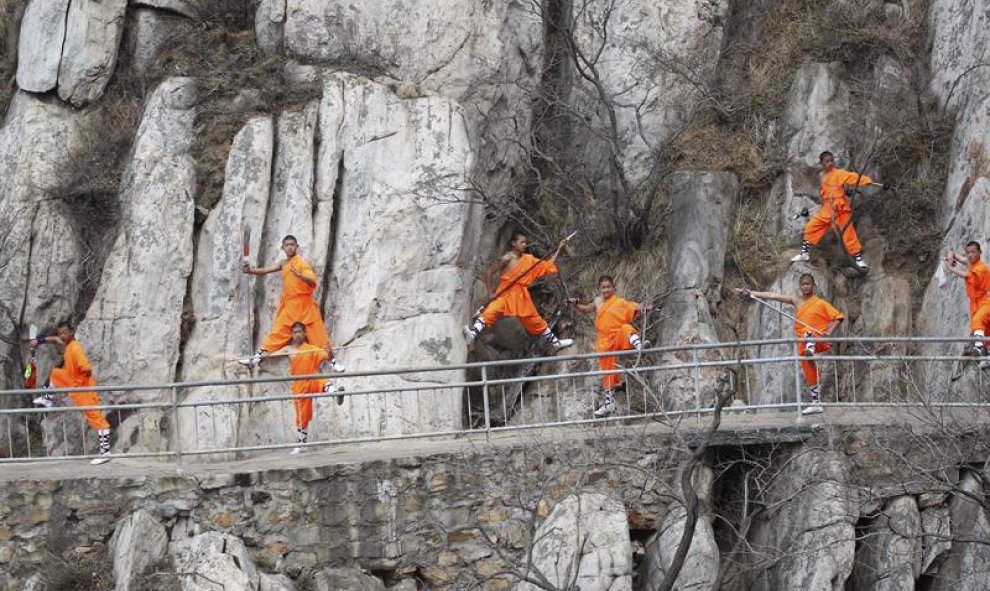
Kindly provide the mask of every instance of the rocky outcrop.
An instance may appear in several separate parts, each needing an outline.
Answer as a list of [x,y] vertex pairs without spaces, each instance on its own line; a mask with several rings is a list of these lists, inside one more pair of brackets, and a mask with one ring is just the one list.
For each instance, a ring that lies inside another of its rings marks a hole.
[[144,6],[156,9],[160,11],[171,12],[193,19],[198,18],[202,4],[202,0],[130,0],[131,4],[137,6]]
[[[722,19],[728,12],[728,2],[719,0],[691,3],[658,4],[648,0],[593,0],[566,4],[573,10],[571,23],[554,22],[554,9],[543,3],[544,17],[550,28],[560,27],[567,31],[573,26],[572,40],[557,43],[573,43],[580,56],[574,59],[580,65],[568,64],[567,87],[558,89],[559,95],[578,115],[572,145],[566,147],[578,151],[578,159],[589,169],[588,178],[607,176],[608,159],[601,156],[616,150],[615,158],[630,185],[634,188],[647,179],[654,166],[655,152],[672,136],[686,127],[701,99],[699,90],[714,73],[723,34]],[[630,85],[631,72],[635,72],[636,82]]]
[[839,78],[839,64],[808,63],[800,67],[791,86],[783,119],[783,135],[787,142],[788,160],[810,168],[817,167],[820,151],[829,150],[839,156],[843,155],[847,140],[845,133],[847,126],[849,103],[849,87]]
[[[166,79],[154,92],[145,110],[121,192],[121,229],[104,267],[98,291],[78,331],[80,341],[85,344],[98,379],[105,384],[158,384],[174,381],[179,353],[180,325],[187,280],[192,270],[192,234],[194,199],[196,190],[194,162],[191,157],[196,100],[195,81],[185,78]],[[120,395],[116,400],[125,401],[132,397],[147,399],[147,394]],[[151,439],[161,446],[160,435],[155,433]]]
[[[245,228],[255,227],[255,221],[263,219],[269,198],[274,142],[274,127],[271,117],[261,116],[250,119],[234,138],[227,161],[223,196],[202,227],[198,241],[190,294],[195,323],[183,350],[182,381],[246,378],[247,373],[231,359],[218,358],[217,351],[246,357],[253,352],[255,278],[243,273],[241,245]],[[180,415],[178,432],[184,449],[229,447],[237,442],[239,409],[225,406],[204,406],[188,409]],[[196,388],[183,393],[183,402],[190,403],[237,398],[246,395],[246,386]],[[262,232],[257,228],[250,234],[250,252],[257,252],[262,240]]]
[[[386,88],[352,76],[335,74],[326,81],[320,115],[321,137],[317,191],[327,199],[333,190],[336,231],[331,244],[325,311],[334,344],[352,347],[340,356],[351,367],[408,367],[450,364],[467,356],[458,321],[466,316],[464,291],[467,280],[461,262],[473,239],[467,229],[480,211],[468,202],[473,156],[462,111],[456,104],[438,97],[402,100]],[[365,396],[352,398],[337,417],[328,414],[318,422],[335,436],[353,432],[384,435],[417,430],[441,430],[460,423],[460,397],[426,390],[417,394],[418,405],[397,396]],[[420,387],[463,379],[461,370],[425,376],[365,378],[346,382],[348,390]]]
[[69,6],[69,0],[32,0],[28,5],[22,20],[17,51],[18,64],[16,81],[19,88],[26,91],[38,93],[47,92],[57,87],[59,66],[66,33],[66,17]]
[[118,523],[109,543],[110,552],[113,557],[113,565],[116,591],[129,591],[134,588],[138,578],[159,562],[165,557],[168,544],[168,536],[164,526],[148,511],[139,508]]
[[990,43],[985,32],[989,19],[983,2],[976,0],[938,0],[931,3],[930,12],[931,49],[930,54],[931,90],[939,100],[943,109],[954,116],[955,124],[951,148],[950,166],[943,198],[943,214],[946,225],[967,202],[981,200],[980,194],[972,192],[978,180],[990,176],[990,99],[985,91],[990,83],[990,71],[980,56],[984,56]]
[[143,76],[154,63],[160,52],[174,37],[183,24],[184,19],[180,16],[159,10],[137,6],[129,12],[128,40],[130,59],[130,66],[139,76]]
[[91,103],[101,96],[114,71],[117,59],[117,53],[124,28],[127,0],[73,0],[69,6],[65,27],[65,40],[58,69],[58,94],[61,99],[77,107]]
[[[667,260],[671,263],[667,271],[667,284],[671,292],[664,305],[665,315],[660,327],[660,345],[665,346],[696,344],[713,344],[718,342],[713,319],[719,305],[726,248],[728,239],[725,228],[729,227],[738,186],[736,176],[726,173],[696,172],[682,172],[674,175],[671,184],[671,213]],[[679,409],[711,406],[718,395],[728,387],[728,376],[723,368],[708,368],[697,370],[688,368],[660,373],[654,388],[666,407]],[[677,352],[663,356],[663,361],[672,364],[694,363],[695,359],[691,352]],[[698,361],[711,361],[724,359],[718,349],[698,351]]]
[[[544,579],[557,588],[569,586],[586,591],[632,591],[632,555],[624,506],[618,501],[600,494],[581,494],[569,496],[556,505],[545,522],[537,529],[532,554],[532,563],[527,565],[523,572],[539,581]],[[514,587],[514,591],[534,591],[545,587],[532,584],[528,578]]]
[[[673,589],[679,591],[706,591],[713,590],[719,573],[720,555],[710,517],[703,516],[698,519],[687,556],[675,580]],[[646,545],[646,556],[638,574],[640,583],[636,588],[641,591],[655,591],[668,575],[671,563],[684,531],[685,522],[683,509],[677,509],[666,516],[658,534]]]

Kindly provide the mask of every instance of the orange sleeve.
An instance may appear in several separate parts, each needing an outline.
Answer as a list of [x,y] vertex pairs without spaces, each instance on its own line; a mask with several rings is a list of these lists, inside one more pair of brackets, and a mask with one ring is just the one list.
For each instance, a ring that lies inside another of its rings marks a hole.
[[828,302],[824,300],[821,300],[821,310],[823,315],[827,320],[827,322],[830,322],[841,319],[844,319],[844,315],[837,309]]
[[312,281],[316,282],[317,279],[310,263],[306,260],[299,256],[295,256],[288,264],[294,265],[295,270],[304,277]]
[[80,377],[85,377],[85,374],[92,371],[91,365],[81,346],[74,341],[75,347],[67,347],[66,352],[66,356],[70,358],[66,360],[68,365],[73,367]]
[[855,172],[847,171],[844,179],[843,180],[843,184],[857,186],[863,186],[871,184],[873,181],[869,176]]
[[558,268],[554,262],[547,260],[543,260],[538,263],[532,274],[536,278],[558,273]]

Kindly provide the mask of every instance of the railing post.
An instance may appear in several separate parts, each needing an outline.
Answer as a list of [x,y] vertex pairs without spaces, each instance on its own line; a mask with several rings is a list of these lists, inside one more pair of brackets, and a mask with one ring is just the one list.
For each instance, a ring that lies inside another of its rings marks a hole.
[[794,379],[797,413],[797,419],[799,422],[803,419],[802,410],[802,398],[801,377],[801,373],[799,353],[799,342],[797,338],[793,338],[794,346],[792,347]]
[[697,347],[692,349],[693,371],[693,376],[695,397],[696,407],[695,405],[696,417],[700,417],[700,404],[701,400],[700,381],[700,371],[699,364],[698,351]]
[[177,467],[181,467],[182,459],[182,444],[178,429],[179,425],[178,398],[177,387],[173,384],[170,389],[172,418],[171,422],[172,426],[172,437],[175,444],[175,455]]
[[487,374],[487,365],[482,365],[481,369],[484,415],[486,439],[490,444],[490,437],[491,427],[489,403],[488,377]]

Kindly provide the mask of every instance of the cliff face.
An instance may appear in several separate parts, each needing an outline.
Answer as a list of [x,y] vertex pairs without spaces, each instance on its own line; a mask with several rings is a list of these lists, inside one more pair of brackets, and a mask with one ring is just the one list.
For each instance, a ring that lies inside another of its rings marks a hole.
[[[355,370],[451,364],[471,358],[459,328],[486,294],[475,277],[497,253],[510,226],[522,226],[544,247],[579,229],[562,269],[572,295],[592,295],[596,275],[611,271],[625,297],[664,304],[664,320],[646,331],[655,344],[702,343],[788,335],[787,323],[760,307],[742,309],[724,288],[737,285],[794,292],[799,273],[811,272],[821,292],[847,314],[846,335],[965,336],[966,301],[960,281],[942,290],[934,280],[934,262],[947,250],[990,235],[990,106],[986,2],[973,0],[807,2],[803,0],[656,2],[643,0],[403,1],[265,0],[241,4],[212,0],[33,0],[4,7],[2,68],[15,83],[1,86],[0,181],[0,389],[20,387],[27,326],[75,321],[101,383],[133,385],[249,376],[232,358],[250,354],[270,328],[281,287],[277,274],[255,279],[241,274],[241,243],[247,227],[255,264],[277,262],[281,237],[292,233],[320,279],[316,296],[342,363]],[[872,270],[865,277],[851,276],[847,257],[829,236],[808,263],[790,265],[804,220],[794,215],[816,203],[818,154],[824,150],[896,190],[867,189],[855,199],[856,223]],[[293,433],[277,405],[260,403],[239,414],[204,405],[174,435],[161,416],[147,411],[123,418],[114,449],[154,451],[197,443],[219,447],[288,441]],[[319,409],[312,429],[324,438],[396,435],[446,429],[464,420],[460,401],[422,399],[416,410],[370,395]],[[849,578],[853,519],[829,524],[843,542],[823,553],[832,581]],[[750,375],[749,404],[776,402],[793,388],[772,371]],[[191,402],[283,393],[279,386],[230,386],[178,392]],[[510,322],[474,349],[477,356],[517,355]],[[672,407],[692,405],[696,394],[676,377],[657,385]],[[704,373],[700,397],[709,403],[731,386],[727,374]],[[588,351],[592,329],[586,320],[567,318],[557,325]],[[911,501],[892,501],[885,519],[917,522]],[[409,382],[396,376],[355,381],[357,388],[401,388]],[[768,570],[766,588],[797,585],[790,574]],[[976,373],[959,381],[965,400],[978,397]],[[11,427],[0,452],[31,434],[21,425]],[[855,560],[884,561],[882,544]],[[58,360],[51,350],[39,358],[43,374]],[[932,369],[919,382],[944,383],[947,376]],[[860,376],[866,400],[884,399]],[[285,374],[285,363],[270,363],[262,373]],[[779,539],[778,525],[766,524],[761,535]],[[760,351],[765,357],[788,353],[783,345]],[[948,345],[927,345],[925,353],[954,351]],[[614,516],[605,502],[598,504],[606,522]],[[140,394],[166,400],[167,391]]]

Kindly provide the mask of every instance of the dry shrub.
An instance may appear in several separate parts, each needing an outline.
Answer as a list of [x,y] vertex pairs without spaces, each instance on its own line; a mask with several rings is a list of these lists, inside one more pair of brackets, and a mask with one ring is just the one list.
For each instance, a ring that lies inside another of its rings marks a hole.
[[56,559],[45,562],[44,576],[48,584],[44,587],[49,591],[68,591],[113,589],[115,585],[113,574],[113,566],[105,550],[97,556],[87,554],[67,560]]
[[[196,122],[196,143],[193,148],[193,156],[197,164],[197,207],[210,210],[221,198],[227,157],[233,138],[250,116],[259,113],[276,113],[285,108],[320,97],[320,88],[307,89],[288,83],[284,76],[284,58],[265,55],[257,44],[251,3],[210,0],[201,7],[199,22],[184,21],[157,57],[148,74],[150,79],[168,76],[189,76],[197,78],[200,102]],[[257,105],[235,106],[235,98],[245,90],[258,90],[260,100]]]

